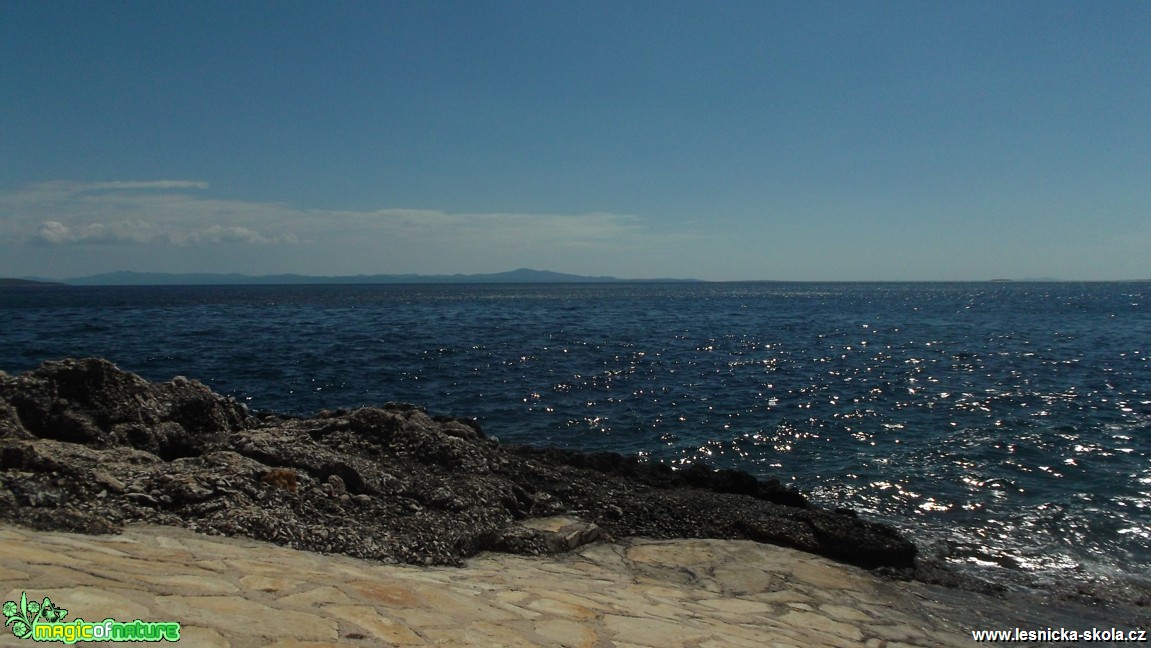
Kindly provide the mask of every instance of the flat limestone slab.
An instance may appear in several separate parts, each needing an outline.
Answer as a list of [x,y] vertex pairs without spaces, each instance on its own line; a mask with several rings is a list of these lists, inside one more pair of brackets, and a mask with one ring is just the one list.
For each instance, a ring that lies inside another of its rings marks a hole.
[[[797,551],[745,541],[689,540],[663,541],[639,540],[587,544],[568,554],[539,558],[484,553],[462,568],[385,565],[344,557],[298,551],[252,540],[204,536],[173,527],[130,526],[118,537],[34,531],[0,524],[0,601],[19,600],[22,591],[38,602],[46,596],[69,613],[66,619],[181,622],[183,645],[216,647],[279,646],[551,646],[574,647],[627,646],[653,647],[686,646],[860,646],[883,647],[972,645],[969,631],[942,619],[912,587],[879,579],[864,571]],[[4,627],[0,645],[28,648],[30,640],[18,640]]]

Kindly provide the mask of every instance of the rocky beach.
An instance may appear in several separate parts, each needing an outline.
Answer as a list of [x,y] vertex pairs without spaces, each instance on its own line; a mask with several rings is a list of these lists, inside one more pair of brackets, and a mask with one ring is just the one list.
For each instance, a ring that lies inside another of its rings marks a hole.
[[50,361],[32,372],[0,378],[0,465],[3,469],[0,514],[6,520],[41,529],[110,533],[133,521],[179,526],[206,533],[245,536],[297,548],[395,563],[454,564],[481,551],[494,550],[532,555],[559,549],[523,521],[567,513],[587,522],[586,536],[748,539],[793,547],[863,567],[908,572],[915,570],[916,547],[889,527],[863,520],[850,512],[818,509],[793,490],[734,471],[714,471],[702,465],[680,472],[609,453],[594,454],[501,445],[467,419],[431,415],[414,405],[394,404],[351,411],[324,411],[308,419],[252,415],[240,404],[182,376],[165,383],[151,383],[102,359]]
[[[501,444],[470,419],[435,415],[408,404],[324,411],[307,418],[258,414],[188,378],[153,383],[99,358],[51,361],[20,375],[0,374],[0,518],[7,594],[38,586],[61,588],[99,578],[134,582],[126,599],[145,606],[140,594],[186,598],[195,589],[188,554],[235,546],[186,532],[272,542],[296,553],[270,552],[285,564],[265,572],[290,572],[286,563],[322,560],[317,554],[342,554],[368,571],[388,567],[421,581],[406,565],[435,566],[429,578],[494,592],[483,605],[514,605],[547,599],[526,584],[550,582],[541,577],[500,584],[490,579],[514,562],[517,572],[560,573],[570,596],[587,591],[623,591],[663,579],[693,619],[712,609],[717,630],[701,631],[689,646],[702,644],[743,613],[768,626],[743,629],[752,634],[788,626],[786,618],[807,629],[788,640],[803,645],[804,632],[826,632],[826,645],[936,645],[955,642],[987,613],[940,604],[935,612],[893,603],[903,596],[909,601],[986,600],[996,589],[919,558],[915,546],[890,527],[864,519],[849,510],[825,510],[777,482],[701,465],[679,470],[609,453],[594,454]],[[617,621],[644,616],[584,603],[590,617],[560,615],[529,623],[511,644],[593,645],[610,639],[622,645],[633,622]],[[346,609],[368,606],[374,597],[328,583],[332,600],[313,602],[342,610],[325,616],[324,641],[392,638],[360,632],[372,625]],[[1018,602],[1001,606],[1001,622],[1053,623],[1061,618],[1138,624],[1142,610],[1125,607],[1120,618],[1086,608],[1031,611]],[[165,564],[148,578],[110,577],[117,569],[86,565],[84,556],[128,555]],[[50,550],[21,556],[18,544],[80,546],[80,555],[49,561]],[[440,643],[418,623],[391,615],[383,625],[404,623],[413,645]],[[243,583],[215,583],[223,568],[202,576],[224,589],[200,594],[236,598]],[[296,581],[259,590],[295,597],[313,591]],[[218,645],[258,645],[272,635],[232,639],[215,629]],[[758,584],[739,583],[732,561],[764,576]],[[794,576],[814,563],[824,576]],[[39,572],[69,575],[38,582]],[[660,597],[630,599],[642,608]],[[342,631],[340,618],[361,630]],[[193,604],[186,618],[205,614]],[[234,578],[264,575],[259,569]]]

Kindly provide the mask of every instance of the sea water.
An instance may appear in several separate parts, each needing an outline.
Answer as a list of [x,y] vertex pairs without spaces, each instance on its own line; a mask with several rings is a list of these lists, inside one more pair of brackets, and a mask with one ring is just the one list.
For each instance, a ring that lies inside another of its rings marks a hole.
[[186,374],[257,409],[305,415],[321,409],[408,401],[438,413],[476,417],[486,432],[508,442],[613,451],[678,466],[701,462],[781,479],[826,506],[847,507],[898,526],[928,553],[997,581],[1038,586],[1098,579],[1151,580],[1151,287],[1149,283],[623,283],[619,284],[102,287],[0,287],[0,367],[12,374],[66,356],[99,356],[156,381]]

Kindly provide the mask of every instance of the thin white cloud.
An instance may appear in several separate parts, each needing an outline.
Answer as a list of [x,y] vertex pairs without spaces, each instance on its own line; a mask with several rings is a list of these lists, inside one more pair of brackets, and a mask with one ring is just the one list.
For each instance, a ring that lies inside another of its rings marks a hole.
[[276,224],[274,216],[284,208],[273,205],[206,200],[181,190],[200,190],[208,188],[207,182],[176,180],[87,183],[62,181],[43,183],[0,195],[0,230],[14,238],[38,245],[131,244],[156,244],[179,245],[248,243],[253,244],[295,243],[296,235]]
[[50,244],[64,244],[75,241],[77,238],[70,227],[58,221],[47,221],[42,223],[37,233],[36,232],[35,238]]
[[[0,239],[41,250],[87,248],[83,259],[91,259],[96,271],[124,269],[165,270],[164,263],[195,265],[200,271],[291,272],[318,274],[487,272],[527,266],[579,273],[649,275],[628,270],[639,258],[673,259],[700,237],[689,232],[655,233],[638,216],[600,212],[580,214],[462,213],[415,209],[339,210],[300,210],[284,204],[218,200],[201,195],[208,183],[180,180],[87,183],[49,182],[0,193]],[[24,274],[54,274],[42,269],[29,269]],[[253,246],[259,247],[259,253],[242,251]]]
[[455,240],[472,244],[486,242],[505,246],[517,242],[527,245],[556,244],[567,246],[576,246],[590,244],[615,244],[647,232],[646,226],[636,216],[607,213],[594,213],[573,215],[553,214],[489,213],[448,213],[439,211],[390,209],[361,213],[335,212],[328,214],[328,220],[338,222],[343,220],[358,230],[405,238],[414,242],[426,242]]
[[120,181],[97,183],[74,184],[73,189],[77,192],[119,190],[149,190],[172,189],[208,189],[209,183],[200,181],[168,180],[158,180],[156,181]]
[[93,199],[93,195],[112,192],[135,192],[138,197],[140,192],[182,190],[203,190],[209,187],[208,182],[181,180],[156,180],[154,181],[122,181],[91,183],[85,183],[70,181],[53,181],[35,184],[6,192],[0,195],[0,206],[7,207],[21,206],[28,208],[62,202]]
[[33,243],[48,245],[103,244],[149,244],[158,243],[178,245],[232,243],[263,244],[296,243],[295,236],[290,233],[283,234],[276,237],[268,237],[246,227],[214,225],[198,230],[163,229],[153,224],[140,221],[122,221],[111,223],[91,223],[75,226],[70,226],[59,221],[44,221],[29,241]]
[[265,236],[247,227],[213,225],[201,231],[190,233],[187,238],[179,241],[172,241],[179,243],[235,243],[264,244],[297,243],[296,237],[290,232],[271,238]]
[[122,221],[114,223],[88,223],[80,225],[70,225],[54,220],[42,222],[33,237],[31,242],[50,245],[66,245],[86,243],[102,243],[106,244],[125,243],[147,243],[155,238],[155,229],[146,223]]

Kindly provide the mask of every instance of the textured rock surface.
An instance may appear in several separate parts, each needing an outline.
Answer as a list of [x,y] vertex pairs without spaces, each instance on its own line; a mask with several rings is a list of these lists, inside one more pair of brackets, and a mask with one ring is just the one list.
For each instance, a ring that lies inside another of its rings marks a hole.
[[[715,471],[699,466],[681,472],[615,455],[501,446],[471,420],[433,416],[412,404],[321,412],[310,419],[252,415],[232,399],[215,394],[199,382],[178,377],[167,383],[151,383],[100,359],[49,361],[36,370],[14,376],[0,373],[0,518],[35,528],[101,533],[112,532],[131,520],[181,526],[206,533],[247,536],[297,548],[393,562],[449,565],[487,549],[527,554],[549,553],[602,537],[750,539],[800,549],[864,567],[912,573],[916,548],[892,529],[845,512],[818,509],[792,490],[733,471]],[[595,528],[547,530],[530,520],[568,514]]]
[[[213,538],[170,527],[131,525],[118,537],[36,531],[0,525],[0,601],[47,597],[70,611],[67,619],[132,619],[181,622],[181,645],[235,648],[274,646],[463,646],[635,647],[821,646],[930,647],[971,645],[969,629],[1017,625],[1013,618],[987,617],[976,610],[938,603],[938,588],[877,578],[865,571],[801,552],[744,541],[702,540],[639,540],[584,545],[570,552],[544,558],[484,553],[459,568],[416,568],[285,549],[246,539]],[[0,627],[0,647],[32,645]],[[970,594],[993,613],[1000,602]],[[544,520],[543,526],[564,528],[567,522]],[[1030,623],[1051,623],[1047,616]]]

